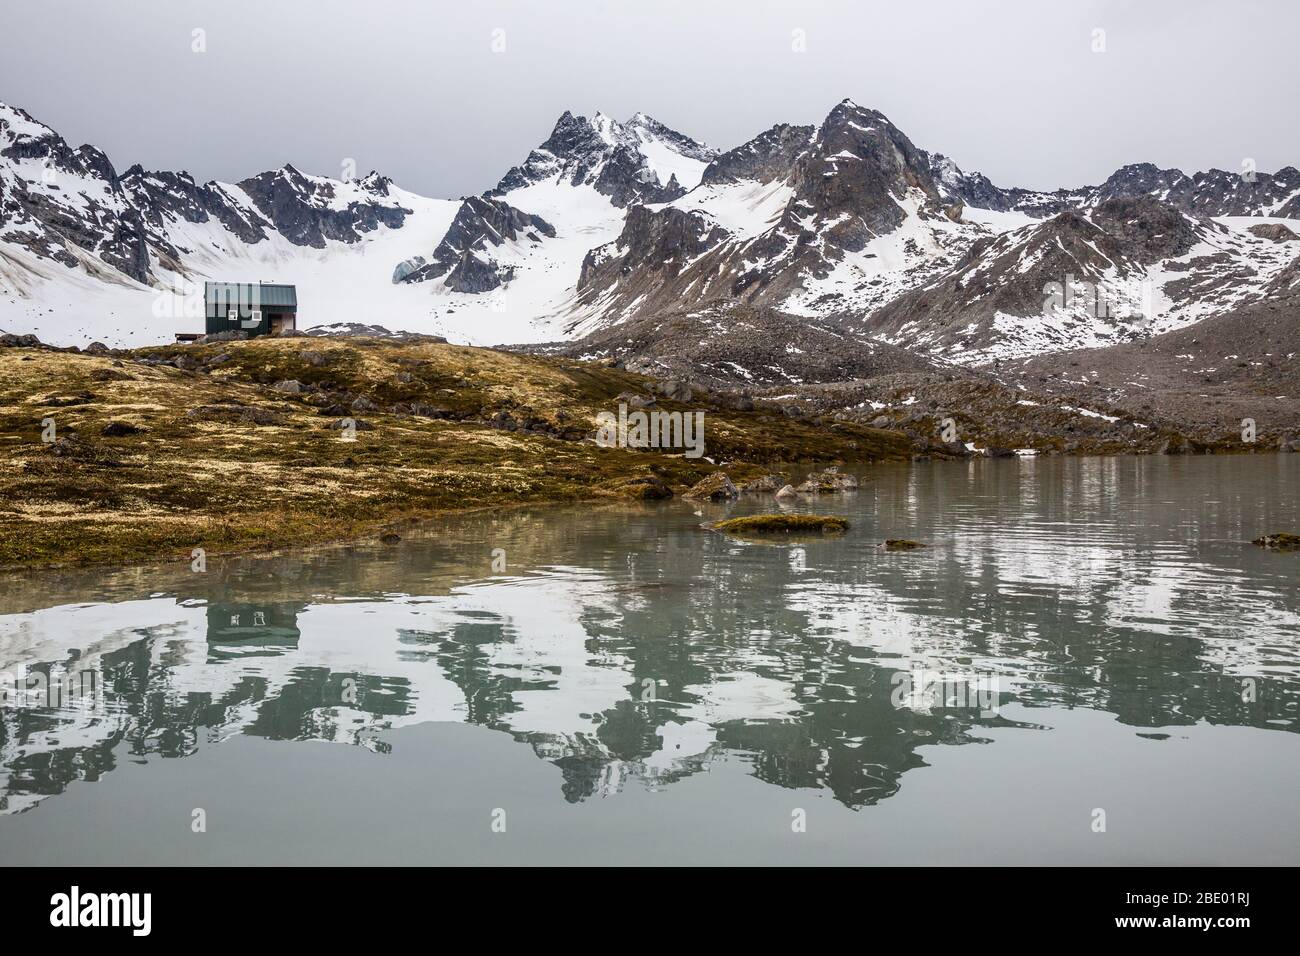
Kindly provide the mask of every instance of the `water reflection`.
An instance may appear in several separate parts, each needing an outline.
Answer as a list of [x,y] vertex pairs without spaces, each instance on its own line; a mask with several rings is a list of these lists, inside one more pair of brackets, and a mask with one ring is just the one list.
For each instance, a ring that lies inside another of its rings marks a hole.
[[[897,792],[928,746],[988,743],[991,726],[1050,734],[1053,709],[1081,707],[1104,711],[1140,731],[1210,722],[1294,733],[1300,714],[1300,603],[1295,586],[1300,559],[1264,553],[1241,542],[1295,521],[1300,456],[1190,460],[996,461],[875,470],[857,494],[812,502],[810,509],[848,514],[855,527],[846,538],[790,547],[742,544],[700,529],[694,505],[608,506],[463,517],[393,546],[353,547],[293,556],[211,563],[206,575],[178,568],[9,579],[0,611],[0,669],[34,686],[32,674],[94,673],[94,700],[24,700],[0,709],[0,811],[23,811],[79,781],[95,781],[122,762],[187,757],[238,733],[285,741],[331,741],[386,751],[386,730],[431,721],[467,722],[507,734],[562,770],[562,798],[575,803],[637,784],[660,789],[726,758],[746,761],[754,776],[774,786],[824,788],[847,807],[867,807]],[[997,679],[999,701],[1038,709],[1032,722],[967,706],[899,704],[899,674],[980,674]],[[877,544],[893,534],[921,538],[933,546],[918,554],[887,554]],[[506,550],[507,573],[491,573],[494,548]],[[765,502],[747,500],[709,512],[754,510]]]

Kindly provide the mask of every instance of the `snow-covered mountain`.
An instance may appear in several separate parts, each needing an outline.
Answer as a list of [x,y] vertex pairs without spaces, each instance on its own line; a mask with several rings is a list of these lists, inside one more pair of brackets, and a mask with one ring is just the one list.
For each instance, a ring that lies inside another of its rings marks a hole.
[[590,317],[579,328],[584,331],[645,309],[663,309],[678,303],[733,300],[807,316],[872,311],[948,265],[987,230],[962,219],[961,203],[944,201],[930,171],[928,157],[883,115],[845,100],[836,106],[819,128],[777,127],[713,161],[704,172],[700,186],[676,200],[630,210],[618,240],[593,250],[585,260],[579,286]]
[[575,315],[589,315],[576,296],[578,277],[588,251],[617,237],[627,217],[647,202],[662,202],[679,197],[696,187],[715,151],[639,112],[624,124],[598,113],[590,119],[564,112],[549,137],[520,164],[507,172],[493,190],[463,200],[448,230],[432,253],[422,253],[398,267],[397,281],[426,284],[439,318],[437,331],[454,338],[472,315],[474,326],[499,329],[506,322],[514,332],[513,340],[502,334],[491,341],[533,341],[564,336],[564,325]]
[[1300,252],[1300,242],[1276,240],[1208,219],[1200,219],[1150,196],[1111,198],[1083,208],[1068,208],[1053,217],[977,242],[959,263],[936,279],[919,286],[848,326],[896,344],[904,344],[956,362],[973,363],[1082,347],[1099,347],[1176,329],[1266,295],[1270,284]]
[[[200,295],[203,279],[294,282],[303,327],[357,323],[440,335],[477,345],[576,339],[672,313],[676,327],[696,314],[714,325],[735,306],[772,311],[966,363],[1107,342],[1179,326],[1259,299],[1300,251],[1300,171],[1185,174],[1144,164],[1123,167],[1099,186],[1045,191],[1000,187],[943,155],[920,148],[882,114],[844,100],[817,126],[777,125],[736,148],[719,152],[639,112],[626,122],[563,113],[547,138],[482,195],[449,200],[416,196],[376,172],[350,182],[307,174],[290,165],[233,183],[198,183],[185,172],[118,171],[94,146],[76,147],[23,111],[0,103],[0,329],[65,344],[146,344],[202,328]],[[1114,308],[1080,311],[1077,298],[1044,310],[1045,290],[1073,282],[1109,289],[1136,283],[1146,296],[1140,318]]]

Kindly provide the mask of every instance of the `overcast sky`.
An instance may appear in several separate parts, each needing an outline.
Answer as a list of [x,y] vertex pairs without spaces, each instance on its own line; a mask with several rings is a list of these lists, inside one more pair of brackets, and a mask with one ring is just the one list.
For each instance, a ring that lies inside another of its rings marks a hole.
[[[152,169],[188,169],[197,179],[237,180],[288,161],[309,172],[339,176],[348,157],[364,172],[375,167],[417,193],[452,197],[482,191],[544,139],[562,110],[626,118],[639,109],[712,146],[733,147],[778,122],[816,123],[845,96],[886,113],[918,146],[947,154],[967,171],[982,170],[998,184],[1039,188],[1094,184],[1126,162],[1147,161],[1192,171],[1213,166],[1236,170],[1250,157],[1263,172],[1300,163],[1295,37],[1300,33],[1300,5],[1291,0],[1032,0],[1028,2],[820,0],[424,0],[46,0],[24,3],[0,0],[0,100],[23,107],[76,145],[86,141],[104,148],[120,171],[137,161]],[[207,52],[193,52],[199,29]]]

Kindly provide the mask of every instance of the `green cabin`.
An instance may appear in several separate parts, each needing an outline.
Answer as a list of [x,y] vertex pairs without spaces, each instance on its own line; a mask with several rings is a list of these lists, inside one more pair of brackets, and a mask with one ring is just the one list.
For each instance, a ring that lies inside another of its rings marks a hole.
[[205,282],[205,302],[206,334],[210,335],[230,331],[244,331],[251,337],[279,333],[296,329],[297,298],[295,285],[263,283]]

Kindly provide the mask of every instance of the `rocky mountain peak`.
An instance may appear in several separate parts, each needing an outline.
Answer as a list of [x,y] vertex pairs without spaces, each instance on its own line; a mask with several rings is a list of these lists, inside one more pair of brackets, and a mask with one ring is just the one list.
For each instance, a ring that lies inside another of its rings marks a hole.
[[835,106],[820,127],[811,149],[796,165],[793,178],[796,200],[790,225],[822,222],[835,221],[828,241],[846,250],[860,250],[872,236],[893,231],[908,217],[907,204],[941,206],[941,198],[931,170],[929,157],[917,147],[882,114],[845,100]]
[[702,174],[701,183],[718,184],[748,180],[764,183],[787,179],[792,175],[795,161],[810,149],[816,133],[815,127],[778,124],[740,146],[715,156]]
[[556,230],[541,217],[523,212],[500,199],[483,196],[472,196],[463,199],[451,225],[429,259],[420,257],[400,263],[394,274],[394,281],[412,283],[444,278],[444,287],[457,292],[480,293],[495,289],[514,277],[513,265],[500,263],[492,254],[493,250],[509,243],[539,244],[543,238],[555,238]]
[[619,208],[639,202],[656,203],[670,201],[698,183],[700,173],[717,152],[668,127],[642,112],[624,124],[598,111],[591,119],[564,111],[546,141],[530,153],[525,162],[507,172],[490,194],[503,196],[513,190],[549,180],[592,186]]

